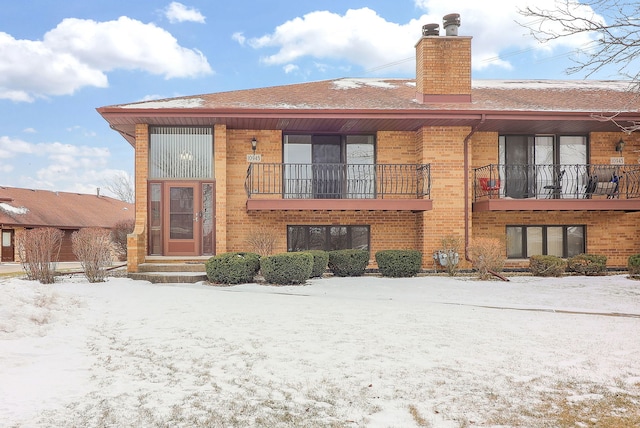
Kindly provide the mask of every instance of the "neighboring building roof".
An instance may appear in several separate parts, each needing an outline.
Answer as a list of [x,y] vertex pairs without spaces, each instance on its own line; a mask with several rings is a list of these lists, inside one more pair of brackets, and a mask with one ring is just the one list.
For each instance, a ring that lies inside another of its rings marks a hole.
[[120,221],[134,218],[134,205],[110,197],[86,194],[6,187],[0,187],[0,225],[8,226],[41,227],[49,226],[53,227],[77,229],[87,227],[101,227],[110,228]]
[[477,80],[472,82],[471,102],[446,102],[446,96],[437,102],[420,103],[416,98],[416,84],[414,79],[343,78],[339,79],[174,98],[117,105],[99,108],[98,112],[133,145],[135,123],[142,123],[163,126],[209,126],[222,123],[231,129],[279,129],[286,131],[368,132],[378,130],[415,130],[424,125],[473,126],[481,122],[480,131],[547,132],[573,132],[613,131],[620,130],[610,121],[599,120],[597,116],[616,114],[619,121],[640,121],[640,95],[631,81],[551,80]]

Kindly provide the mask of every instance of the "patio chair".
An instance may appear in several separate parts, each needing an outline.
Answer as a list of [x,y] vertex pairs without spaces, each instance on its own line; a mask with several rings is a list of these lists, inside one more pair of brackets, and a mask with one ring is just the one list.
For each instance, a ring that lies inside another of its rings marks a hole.
[[619,196],[619,187],[620,179],[616,167],[603,167],[596,170],[597,173],[590,175],[588,181],[585,196],[587,199],[591,199],[594,195],[601,196],[606,196],[607,199],[615,198]]
[[500,185],[500,179],[492,179],[485,177],[481,177],[483,178],[479,178],[479,183],[481,188],[485,194],[489,195],[490,200],[496,191],[499,195]]
[[547,191],[547,198],[552,198],[556,199],[559,198],[562,191],[562,180],[566,171],[563,168],[557,175],[554,180],[553,184],[542,187]]

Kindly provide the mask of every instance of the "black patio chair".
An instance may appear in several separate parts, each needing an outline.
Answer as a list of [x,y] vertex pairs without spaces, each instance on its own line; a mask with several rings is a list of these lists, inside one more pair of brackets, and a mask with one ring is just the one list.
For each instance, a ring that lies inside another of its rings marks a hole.
[[559,198],[562,191],[562,180],[566,171],[563,168],[557,175],[555,179],[553,184],[542,187],[547,191],[547,198]]

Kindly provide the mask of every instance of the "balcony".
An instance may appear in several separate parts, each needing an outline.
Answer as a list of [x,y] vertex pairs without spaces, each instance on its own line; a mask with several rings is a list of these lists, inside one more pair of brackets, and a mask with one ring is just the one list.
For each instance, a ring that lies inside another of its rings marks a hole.
[[511,165],[492,164],[473,170],[473,211],[541,210],[599,210],[640,211],[640,165],[553,164],[541,165]]
[[248,168],[245,184],[247,195],[247,210],[308,210],[405,211],[427,211],[432,209],[432,202],[430,198],[430,164],[303,164],[253,163]]

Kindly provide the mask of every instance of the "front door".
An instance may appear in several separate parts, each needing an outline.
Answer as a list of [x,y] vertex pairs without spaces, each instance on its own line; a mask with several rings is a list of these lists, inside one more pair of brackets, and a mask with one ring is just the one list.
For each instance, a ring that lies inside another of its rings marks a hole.
[[166,181],[164,182],[151,182],[149,186],[149,255],[180,256],[215,255],[215,182],[178,182]]
[[195,208],[200,207],[200,198],[198,193],[196,184],[182,183],[178,184],[168,183],[165,188],[165,193],[164,197],[165,221],[164,229],[166,232],[165,246],[164,251],[165,255],[175,255],[192,256],[199,255],[200,240],[197,225],[200,210]]
[[14,252],[14,231],[11,229],[2,230],[2,234],[1,239],[2,239],[1,254],[1,262],[13,262],[15,257]]

